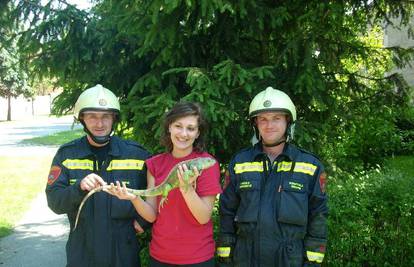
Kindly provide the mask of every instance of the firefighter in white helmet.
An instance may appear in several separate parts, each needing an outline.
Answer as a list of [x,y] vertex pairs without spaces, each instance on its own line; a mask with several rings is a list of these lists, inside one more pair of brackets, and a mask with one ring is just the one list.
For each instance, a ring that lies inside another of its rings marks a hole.
[[253,125],[258,142],[254,146],[242,150],[235,155],[231,161],[226,176],[226,183],[224,191],[220,197],[220,222],[219,239],[217,251],[219,261],[222,266],[244,266],[248,267],[269,266],[290,267],[319,266],[322,262],[324,257],[327,239],[327,196],[325,190],[326,174],[323,166],[317,157],[293,145],[294,128],[297,117],[295,106],[287,94],[279,90],[268,87],[256,95],[250,104],[249,116]]
[[67,214],[71,229],[66,247],[67,261],[67,266],[123,266],[140,266],[140,261],[138,256],[139,246],[134,231],[142,231],[142,226],[148,225],[136,212],[131,202],[121,200],[108,194],[97,194],[85,203],[75,231],[73,231],[76,213],[83,198],[89,191],[99,186],[119,181],[127,184],[129,188],[146,189],[146,170],[143,162],[149,157],[149,153],[137,143],[121,139],[113,134],[115,123],[119,120],[120,106],[117,97],[109,90],[99,84],[84,91],[79,97],[75,105],[75,116],[83,125],[86,135],[61,146],[53,160],[47,183],[46,192],[49,207],[58,214]]
[[[114,126],[119,119],[120,105],[118,100],[114,93],[99,84],[84,91],[79,97],[75,104],[74,111],[74,116],[83,126],[85,131],[92,142],[100,145],[108,143],[111,135],[113,134]],[[102,125],[98,125],[98,130],[96,130],[96,126],[89,123],[86,126],[85,119],[87,121],[96,122],[96,117],[101,114],[103,116]]]

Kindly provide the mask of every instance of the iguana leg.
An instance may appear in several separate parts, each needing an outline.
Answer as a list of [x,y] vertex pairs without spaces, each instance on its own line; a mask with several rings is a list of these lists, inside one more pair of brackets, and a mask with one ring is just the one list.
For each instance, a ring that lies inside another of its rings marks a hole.
[[159,213],[160,211],[160,210],[167,201],[167,197],[169,193],[173,187],[169,184],[167,184],[169,183],[165,184],[165,186],[161,195],[162,195],[158,209]]
[[160,212],[160,210],[163,206],[165,202],[166,203],[168,199],[166,199],[168,198],[163,196],[160,201],[159,207],[158,208],[158,212]]

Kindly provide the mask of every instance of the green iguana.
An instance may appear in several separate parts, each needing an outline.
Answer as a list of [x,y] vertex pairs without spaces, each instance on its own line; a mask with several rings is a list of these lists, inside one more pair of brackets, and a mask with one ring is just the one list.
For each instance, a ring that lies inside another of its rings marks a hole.
[[[179,187],[179,180],[177,174],[177,170],[179,165],[186,164],[188,170],[184,172],[183,179],[187,182],[185,186],[186,191],[190,185],[189,178],[194,175],[193,167],[196,167],[199,172],[210,167],[214,165],[216,161],[214,159],[207,157],[201,157],[184,161],[183,161],[175,165],[171,170],[164,181],[159,185],[149,189],[143,190],[139,190],[127,188],[127,191],[138,196],[142,196],[151,197],[155,196],[162,195],[160,203],[161,208],[163,204],[167,199],[168,193],[173,189]],[[89,197],[95,193],[111,188],[111,185],[105,185],[94,188],[90,191],[83,199],[80,204],[77,214],[73,231],[76,229],[80,213],[83,206],[85,202]]]

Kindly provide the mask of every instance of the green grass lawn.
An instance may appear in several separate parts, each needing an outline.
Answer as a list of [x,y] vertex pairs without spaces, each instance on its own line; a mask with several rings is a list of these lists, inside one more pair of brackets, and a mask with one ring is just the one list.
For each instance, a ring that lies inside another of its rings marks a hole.
[[13,156],[7,157],[1,156],[0,159],[0,237],[8,235],[17,221],[21,219],[24,213],[30,206],[31,202],[45,187],[52,158],[52,154],[48,156],[39,156],[27,157]]
[[[13,227],[22,217],[25,211],[29,208],[32,201],[38,194],[44,191],[51,162],[54,155],[35,156],[26,157],[18,156],[0,156],[0,237],[3,237],[11,233]],[[82,130],[76,130],[74,131],[67,131],[56,133],[51,135],[24,140],[22,143],[33,145],[61,145],[85,134]]]
[[79,137],[80,137],[86,134],[85,133],[82,129],[77,129],[79,130],[73,130],[60,132],[45,136],[37,137],[29,139],[26,139],[21,142],[22,144],[33,145],[61,145]]

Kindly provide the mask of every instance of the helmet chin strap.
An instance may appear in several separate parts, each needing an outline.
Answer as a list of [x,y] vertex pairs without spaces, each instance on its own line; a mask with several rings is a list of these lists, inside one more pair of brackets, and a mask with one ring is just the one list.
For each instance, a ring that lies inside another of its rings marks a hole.
[[265,143],[262,141],[263,146],[268,147],[275,147],[281,144],[286,142],[286,139],[281,139],[283,140],[280,140],[274,143],[269,144]]
[[83,129],[95,143],[102,145],[103,145],[109,142],[111,137],[113,133],[113,128],[111,131],[108,135],[102,136],[96,136],[92,134],[86,126],[86,125],[83,120],[80,120],[81,124],[83,125]]

